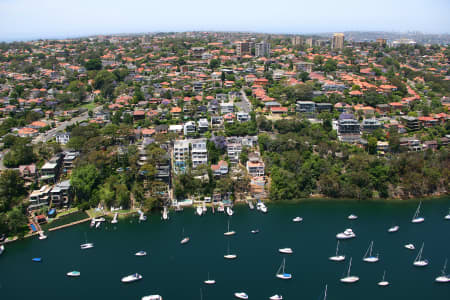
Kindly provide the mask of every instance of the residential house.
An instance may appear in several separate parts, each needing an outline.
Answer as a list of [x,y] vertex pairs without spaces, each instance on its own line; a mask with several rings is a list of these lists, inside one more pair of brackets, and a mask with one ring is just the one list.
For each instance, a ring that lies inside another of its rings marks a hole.
[[260,177],[265,175],[264,171],[265,167],[264,163],[260,158],[259,154],[255,153],[250,153],[248,156],[248,160],[246,164],[247,171],[250,176],[253,177]]
[[184,171],[186,167],[186,161],[188,160],[189,156],[189,141],[187,140],[176,140],[174,144],[174,149],[173,153],[174,159],[175,160],[174,164],[176,168],[182,171]]
[[60,207],[68,205],[71,200],[72,200],[72,196],[70,180],[66,180],[57,184],[52,188],[50,192],[51,200],[51,205],[52,207],[56,206]]
[[66,145],[69,142],[70,138],[70,133],[64,132],[59,132],[55,134],[55,139],[58,144]]
[[236,115],[237,120],[242,123],[243,122],[249,121],[250,119],[250,117],[248,113],[244,112],[237,112]]
[[365,132],[372,132],[379,128],[381,128],[381,124],[378,120],[374,118],[369,118],[371,119],[364,119],[361,124],[361,130]]
[[217,163],[219,164],[215,164],[211,165],[212,173],[213,171],[213,176],[219,176],[226,175],[228,172],[228,164],[226,161],[222,160],[221,160]]
[[29,197],[29,201],[30,205],[28,206],[28,210],[33,210],[38,209],[44,206],[49,205],[50,195],[51,186],[45,185],[38,190],[33,191],[30,195]]
[[206,118],[202,118],[197,122],[198,126],[198,132],[201,133],[208,131],[209,127],[209,123],[207,119]]
[[196,133],[196,127],[195,122],[191,121],[188,121],[188,122],[184,124],[183,131],[184,129],[184,134],[185,136],[192,135]]
[[296,106],[296,111],[300,113],[311,114],[315,113],[316,109],[316,103],[312,101],[297,101]]
[[193,168],[195,168],[200,165],[203,164],[207,165],[207,156],[206,139],[198,139],[196,140],[192,140],[191,143],[192,150],[191,151],[191,159]]
[[224,102],[220,103],[220,108],[221,114],[233,113],[234,111],[234,104],[230,102]]

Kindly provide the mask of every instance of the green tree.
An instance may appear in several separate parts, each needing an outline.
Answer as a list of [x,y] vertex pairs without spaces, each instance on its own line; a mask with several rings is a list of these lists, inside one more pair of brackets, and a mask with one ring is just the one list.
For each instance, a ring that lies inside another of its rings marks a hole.
[[97,186],[100,177],[100,173],[94,165],[90,164],[86,164],[76,168],[73,172],[71,178],[71,185],[73,186],[75,195],[78,202],[80,203],[84,202],[88,202],[92,192]]
[[101,70],[102,68],[102,63],[100,59],[98,58],[94,58],[96,59],[91,59],[86,62],[85,65],[86,70],[90,71],[91,70]]

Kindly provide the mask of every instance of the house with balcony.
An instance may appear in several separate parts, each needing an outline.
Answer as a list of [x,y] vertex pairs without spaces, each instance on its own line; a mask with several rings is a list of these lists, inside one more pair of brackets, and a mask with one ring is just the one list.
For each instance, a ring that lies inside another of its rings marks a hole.
[[265,175],[264,168],[265,170],[265,165],[263,161],[260,160],[259,156],[251,156],[249,153],[249,159],[246,163],[246,166],[248,174],[252,177],[260,177]]
[[236,118],[238,122],[243,123],[241,122],[246,122],[250,120],[250,117],[248,113],[244,112],[237,112],[236,114]]
[[224,102],[220,103],[220,108],[221,114],[233,113],[234,111],[234,104],[230,102]]
[[206,118],[202,118],[197,122],[198,128],[198,132],[201,133],[208,131],[209,127],[209,123],[207,119]]
[[195,168],[200,165],[203,164],[207,165],[208,161],[207,151],[206,144],[206,139],[197,139],[191,141],[191,155],[192,167]]
[[45,185],[38,190],[35,190],[30,194],[29,199],[29,203],[28,210],[34,210],[39,209],[44,206],[49,205],[50,197],[51,186]]
[[58,144],[66,145],[69,142],[70,138],[70,133],[63,132],[59,132],[55,134],[55,139]]
[[213,176],[217,176],[215,177],[226,175],[228,172],[228,164],[226,161],[222,160],[221,160],[217,163],[219,164],[215,164],[211,165],[212,173],[213,171]]
[[184,124],[183,131],[184,129],[184,134],[185,136],[194,135],[196,132],[196,127],[195,122],[191,121],[188,121],[188,122]]
[[187,140],[176,140],[174,144],[174,150],[173,152],[174,162],[175,169],[184,172],[186,168],[186,163],[189,158],[189,141]]
[[369,118],[371,119],[364,119],[361,124],[361,130],[364,132],[372,132],[380,128],[381,128],[381,122],[374,118]]
[[50,192],[51,202],[51,207],[56,207],[54,206],[60,207],[68,205],[72,199],[72,196],[70,180],[66,180],[57,184],[52,188]]
[[342,142],[355,143],[360,141],[361,131],[360,125],[359,123],[352,114],[344,113],[343,113],[339,116],[338,125],[338,134],[339,138]]

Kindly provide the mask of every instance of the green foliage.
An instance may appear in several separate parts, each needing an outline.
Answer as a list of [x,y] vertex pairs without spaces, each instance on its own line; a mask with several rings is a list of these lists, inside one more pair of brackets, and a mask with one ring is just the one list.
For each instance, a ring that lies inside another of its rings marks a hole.
[[73,187],[75,193],[76,201],[79,203],[88,202],[94,189],[96,188],[99,182],[100,177],[100,173],[94,165],[90,164],[87,164],[76,168],[75,169],[72,174],[71,179],[71,184]]
[[101,70],[102,68],[102,63],[100,59],[98,58],[94,58],[96,59],[91,59],[86,62],[85,65],[86,70],[90,71],[91,70]]
[[20,165],[24,165],[29,164],[37,160],[33,150],[32,146],[27,143],[27,139],[19,139],[21,138],[15,140],[10,150],[4,157],[4,165],[7,167],[17,167]]

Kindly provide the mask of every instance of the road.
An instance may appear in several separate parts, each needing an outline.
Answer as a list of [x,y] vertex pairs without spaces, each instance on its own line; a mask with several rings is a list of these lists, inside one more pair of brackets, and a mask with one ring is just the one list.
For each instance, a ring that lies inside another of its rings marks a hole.
[[[36,144],[40,142],[47,142],[52,139],[57,132],[64,131],[67,127],[72,125],[78,122],[86,121],[89,117],[88,111],[84,113],[71,119],[71,120],[63,122],[56,127],[44,133],[40,134],[33,139],[31,143]],[[94,114],[100,110],[103,107],[99,106],[94,108],[93,113],[94,111]]]
[[251,104],[246,95],[244,91],[242,89],[241,92],[241,100],[242,101],[233,103],[238,107],[239,111],[242,111],[248,113],[252,110],[252,108]]

